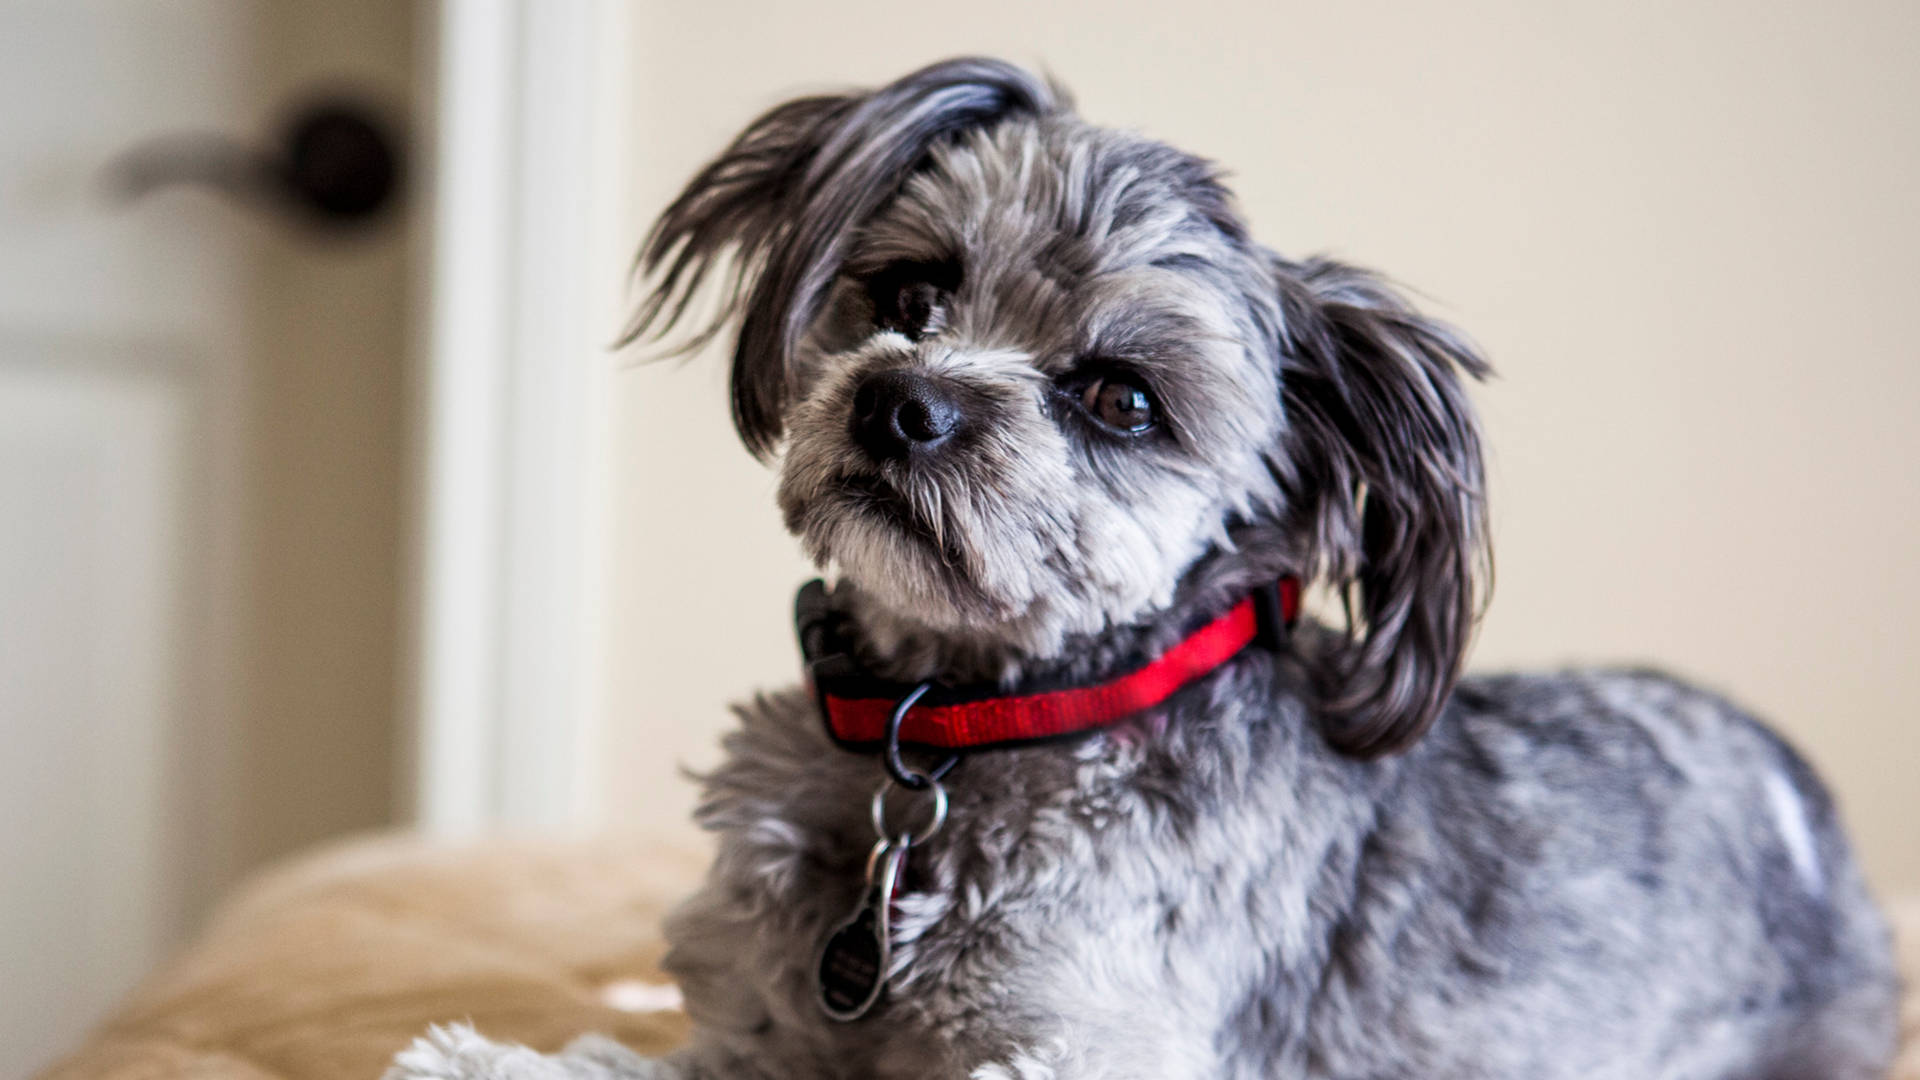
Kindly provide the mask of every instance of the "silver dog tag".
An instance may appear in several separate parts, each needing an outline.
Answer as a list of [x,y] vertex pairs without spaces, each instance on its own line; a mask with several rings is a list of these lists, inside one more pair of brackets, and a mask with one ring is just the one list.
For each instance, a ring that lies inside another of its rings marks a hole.
[[857,1020],[867,1013],[883,991],[890,957],[892,901],[909,848],[908,842],[880,840],[869,857],[865,882],[859,902],[851,915],[829,934],[821,950],[818,974],[821,1007],[828,1017],[841,1022]]

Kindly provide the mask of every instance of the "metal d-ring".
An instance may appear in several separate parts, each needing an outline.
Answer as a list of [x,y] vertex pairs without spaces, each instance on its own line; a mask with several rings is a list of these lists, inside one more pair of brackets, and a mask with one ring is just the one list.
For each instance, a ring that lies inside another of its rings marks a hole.
[[887,780],[876,790],[871,803],[871,817],[878,841],[869,861],[869,874],[886,847],[891,846],[907,848],[923,843],[939,832],[948,817],[949,802],[946,790],[938,781],[929,781],[933,801],[930,816],[917,834],[911,831],[891,832],[888,828],[886,814],[886,797],[895,784],[892,780]]
[[910,790],[920,791],[938,783],[958,762],[959,754],[952,754],[926,774],[918,772],[907,766],[901,754],[900,733],[904,718],[913,705],[930,690],[933,684],[928,681],[919,684],[899,700],[889,715],[885,729],[883,758],[886,769],[893,781]]

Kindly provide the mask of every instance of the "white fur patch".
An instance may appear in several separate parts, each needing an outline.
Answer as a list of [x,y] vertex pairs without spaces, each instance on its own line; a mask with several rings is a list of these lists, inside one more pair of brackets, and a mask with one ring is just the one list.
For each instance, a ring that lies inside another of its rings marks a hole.
[[1775,822],[1796,872],[1811,893],[1824,894],[1825,888],[1819,857],[1806,814],[1804,803],[1790,781],[1777,772],[1767,772],[1763,781]]
[[609,1007],[623,1012],[640,1013],[679,1011],[683,1003],[679,987],[671,983],[652,983],[632,978],[621,978],[604,984],[597,989],[600,1000]]

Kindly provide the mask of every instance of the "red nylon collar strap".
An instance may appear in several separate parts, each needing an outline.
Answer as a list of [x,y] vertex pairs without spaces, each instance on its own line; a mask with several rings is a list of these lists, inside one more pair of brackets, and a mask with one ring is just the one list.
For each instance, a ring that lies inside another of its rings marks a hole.
[[814,581],[802,590],[795,611],[808,673],[830,735],[842,748],[874,752],[886,748],[889,719],[902,702],[920,692],[899,722],[898,743],[954,751],[971,751],[1067,737],[1099,729],[1155,706],[1259,641],[1277,649],[1299,613],[1300,582],[1289,576],[1260,589],[1157,656],[1105,682],[1088,685],[1023,686],[1012,689],[903,684],[876,679],[858,668],[836,637],[835,617],[828,608],[823,584]]

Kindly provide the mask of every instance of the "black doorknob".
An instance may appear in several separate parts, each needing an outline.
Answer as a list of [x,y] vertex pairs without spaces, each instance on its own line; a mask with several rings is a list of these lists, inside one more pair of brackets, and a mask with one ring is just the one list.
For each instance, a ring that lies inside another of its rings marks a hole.
[[108,180],[115,193],[126,199],[138,198],[160,188],[184,184],[204,186],[281,211],[320,227],[350,228],[375,220],[397,201],[403,177],[403,151],[375,107],[346,98],[322,98],[293,110],[269,144],[258,146],[215,135],[184,134],[159,138],[132,148],[109,167]]

